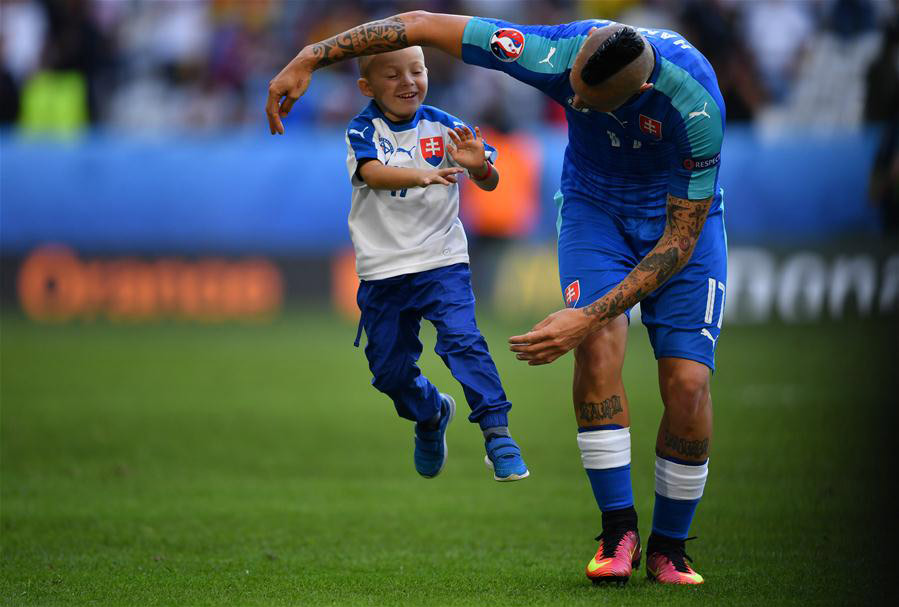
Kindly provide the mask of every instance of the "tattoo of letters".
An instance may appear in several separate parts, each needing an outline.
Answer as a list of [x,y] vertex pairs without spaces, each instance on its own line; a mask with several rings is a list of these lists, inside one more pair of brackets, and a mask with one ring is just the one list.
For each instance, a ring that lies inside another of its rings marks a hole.
[[708,438],[693,440],[685,439],[672,434],[666,430],[664,436],[664,443],[665,447],[683,456],[695,458],[706,457],[708,454],[709,440]]
[[314,44],[311,50],[316,60],[315,67],[320,68],[345,59],[395,50],[407,47],[408,43],[405,23],[397,17],[392,17],[385,19],[363,24],[330,38]]
[[677,198],[669,195],[667,205],[667,220],[663,234],[655,246],[624,279],[621,283],[600,299],[582,309],[585,315],[603,321],[610,321],[623,313],[655,290],[681,269],[688,261],[698,240],[713,198],[696,201]]
[[598,403],[594,402],[589,402],[579,403],[576,405],[579,418],[584,421],[610,420],[616,415],[623,411],[621,401],[619,395],[612,395],[611,397]]

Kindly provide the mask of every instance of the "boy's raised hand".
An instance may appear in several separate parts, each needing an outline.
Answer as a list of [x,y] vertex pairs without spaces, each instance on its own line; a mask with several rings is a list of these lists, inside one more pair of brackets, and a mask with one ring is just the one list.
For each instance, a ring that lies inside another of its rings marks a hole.
[[463,172],[463,169],[456,167],[439,169],[429,170],[422,170],[418,184],[419,188],[437,184],[442,185],[450,185],[457,182],[456,174]]
[[471,171],[480,171],[484,167],[485,159],[485,152],[484,143],[480,135],[479,127],[475,127],[474,133],[466,126],[459,126],[447,131],[454,145],[448,146],[448,154],[459,165]]

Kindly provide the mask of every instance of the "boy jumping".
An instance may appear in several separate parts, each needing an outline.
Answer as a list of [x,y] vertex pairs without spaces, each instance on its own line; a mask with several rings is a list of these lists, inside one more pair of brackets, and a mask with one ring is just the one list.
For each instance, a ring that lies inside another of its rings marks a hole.
[[416,365],[423,348],[418,336],[422,317],[430,321],[437,330],[436,350],[461,386],[472,411],[468,420],[479,425],[485,438],[486,462],[497,481],[517,481],[530,475],[516,443],[509,435],[507,415],[510,407],[486,343],[476,325],[474,299],[470,281],[466,235],[458,217],[459,195],[456,175],[466,170],[476,186],[488,191],[496,188],[500,176],[492,161],[497,151],[484,143],[476,126],[473,131],[462,121],[434,107],[422,105],[429,85],[422,48],[412,47],[360,59],[359,89],[374,100],[350,122],[346,136],[348,149],[347,166],[353,188],[349,227],[355,250],[357,272],[361,281],[357,296],[361,316],[356,346],[364,328],[367,338],[365,353],[373,376],[372,385],[392,399],[399,416],[415,421],[415,468],[422,477],[437,477],[447,460],[446,431],[455,413],[455,399],[438,391]]

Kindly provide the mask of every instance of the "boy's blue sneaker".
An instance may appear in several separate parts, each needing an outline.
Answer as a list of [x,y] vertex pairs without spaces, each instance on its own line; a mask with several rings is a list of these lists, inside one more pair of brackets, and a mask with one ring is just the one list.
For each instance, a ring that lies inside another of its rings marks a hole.
[[520,480],[529,477],[529,471],[521,456],[520,449],[514,440],[507,436],[494,436],[485,443],[486,452],[485,463],[494,473],[494,479],[501,482]]
[[454,399],[449,395],[441,393],[441,416],[436,429],[425,429],[421,423],[415,423],[415,442],[414,461],[417,472],[425,478],[433,478],[440,473],[446,461],[447,456],[446,433],[447,427],[454,417],[456,406]]

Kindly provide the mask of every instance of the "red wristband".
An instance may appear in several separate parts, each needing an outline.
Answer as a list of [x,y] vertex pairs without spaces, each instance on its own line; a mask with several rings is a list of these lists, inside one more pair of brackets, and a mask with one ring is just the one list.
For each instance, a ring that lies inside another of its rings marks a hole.
[[481,176],[476,176],[472,174],[472,178],[477,181],[481,181],[485,180],[490,177],[493,171],[492,164],[488,161],[484,161],[487,165],[487,170],[485,175]]

